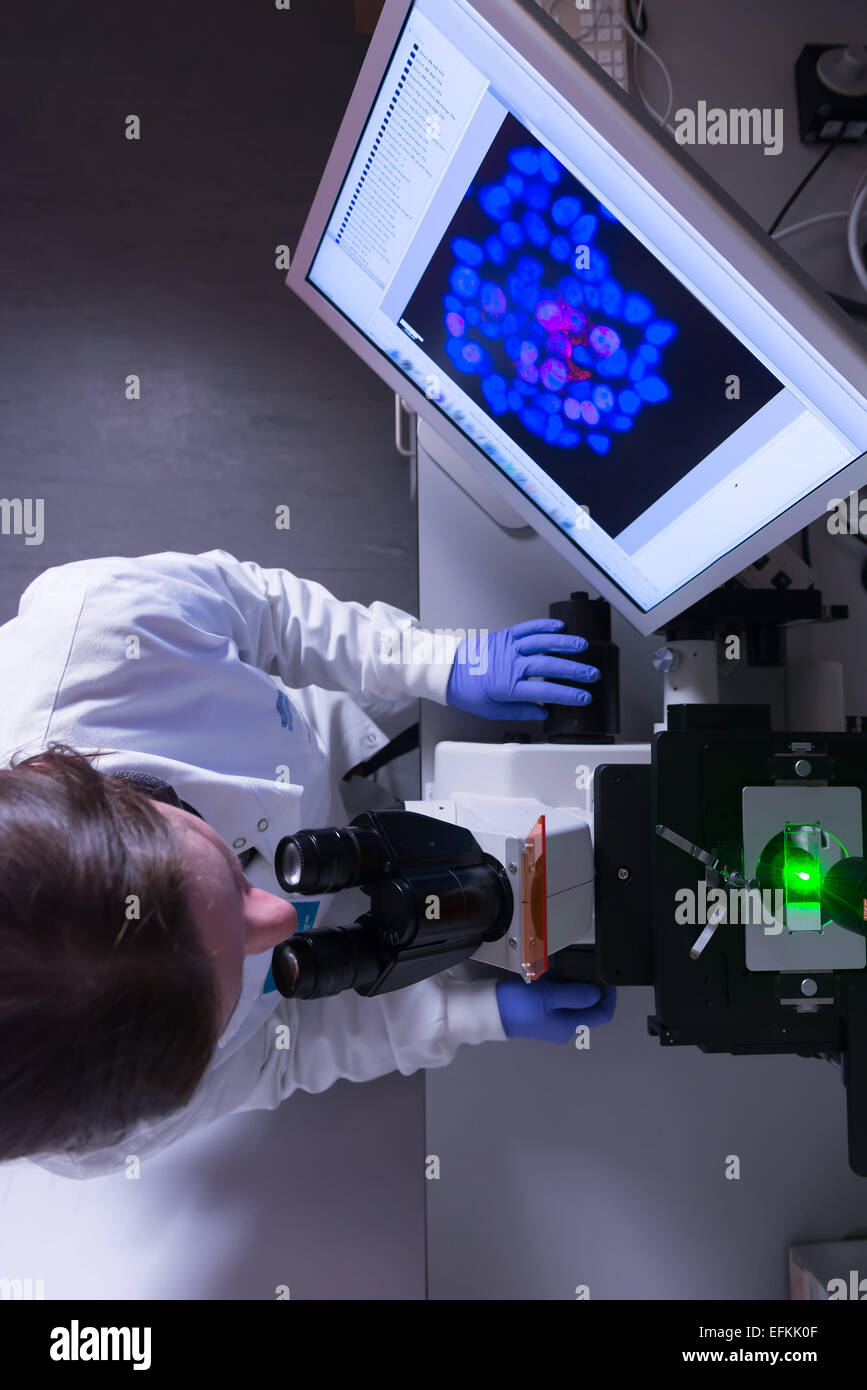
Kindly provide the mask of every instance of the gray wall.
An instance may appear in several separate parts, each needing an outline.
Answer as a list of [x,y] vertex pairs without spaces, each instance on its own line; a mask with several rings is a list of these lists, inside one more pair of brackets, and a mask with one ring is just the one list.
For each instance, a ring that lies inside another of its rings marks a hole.
[[[218,548],[322,582],[341,598],[389,601],[417,611],[416,525],[404,463],[392,448],[392,395],[285,290],[273,259],[278,242],[294,247],[365,51],[365,41],[353,37],[349,0],[293,4],[289,12],[227,0],[160,1],[132,8],[98,0],[76,7],[50,1],[4,15],[2,163],[0,438],[3,496],[45,497],[47,534],[41,548],[0,536],[0,622],[13,616],[22,588],[44,568],[86,556]],[[276,1285],[289,1284],[292,1298],[420,1298],[424,1291],[422,1077],[391,1076],[363,1086],[343,1082],[320,1097],[298,1096],[277,1112],[231,1118],[167,1152],[137,1183],[120,1176],[79,1184],[50,1176],[25,1163],[0,1167],[0,1276],[44,1278],[47,1297],[273,1298]],[[122,121],[131,112],[142,118],[142,141],[125,141]],[[127,373],[141,375],[142,400],[128,403],[122,391]],[[274,506],[291,506],[291,531],[274,529]]]

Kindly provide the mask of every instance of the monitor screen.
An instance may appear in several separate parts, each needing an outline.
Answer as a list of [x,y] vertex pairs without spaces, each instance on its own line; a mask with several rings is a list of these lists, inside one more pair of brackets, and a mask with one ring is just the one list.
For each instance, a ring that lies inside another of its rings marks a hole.
[[467,0],[415,0],[406,13],[312,247],[305,281],[435,408],[580,556],[586,556],[641,615],[651,613],[861,456],[867,446],[867,400],[713,243],[627,157],[582,111],[581,88],[595,80],[577,63],[570,101]]

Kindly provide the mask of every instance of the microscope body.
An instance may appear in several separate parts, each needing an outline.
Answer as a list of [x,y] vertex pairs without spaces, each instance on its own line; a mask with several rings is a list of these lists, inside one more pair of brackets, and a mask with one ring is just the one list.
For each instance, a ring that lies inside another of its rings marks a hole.
[[566,947],[594,945],[594,819],[593,790],[595,769],[602,764],[644,764],[650,761],[650,744],[479,743],[441,742],[435,750],[434,778],[425,788],[425,800],[406,803],[407,809],[467,827],[481,847],[504,866],[513,888],[514,910],[508,931],[494,941],[481,943],[473,959],[519,974],[528,982],[545,973],[551,957]]
[[393,811],[365,812],[348,827],[300,832],[279,845],[275,869],[284,889],[312,893],[358,885],[370,899],[370,909],[352,925],[297,933],[274,951],[274,980],[281,993],[309,999],[351,988],[369,996],[411,984],[471,958],[532,982],[547,973],[616,985],[652,985],[656,1004],[647,1026],[660,1043],[735,1053],[795,1053],[840,1062],[847,1089],[850,1166],[867,1176],[867,861],[862,857],[867,774],[867,735],[771,733],[767,706],[670,705],[667,726],[648,743],[440,743],[424,799]]
[[[466,826],[485,849],[504,864],[514,886],[514,915],[507,934],[480,945],[473,958],[534,979],[552,960],[557,977],[654,987],[655,1010],[647,1029],[663,1046],[684,1045],[738,1054],[789,1053],[837,1061],[846,1085],[850,1165],[867,1177],[867,861],[863,857],[867,796],[867,734],[771,732],[768,707],[695,704],[669,706],[666,725],[647,743],[438,744],[433,778],[418,809]],[[546,829],[542,867],[532,866],[547,915],[545,951],[527,952],[527,933],[537,930],[538,915],[529,915],[520,852],[537,817]]]

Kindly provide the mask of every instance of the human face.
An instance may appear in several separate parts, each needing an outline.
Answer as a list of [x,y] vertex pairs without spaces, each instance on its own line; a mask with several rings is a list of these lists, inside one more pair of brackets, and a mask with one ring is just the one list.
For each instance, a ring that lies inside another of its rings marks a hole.
[[183,809],[166,803],[154,802],[159,810],[169,819],[180,846],[190,906],[202,941],[214,964],[221,1004],[220,1033],[225,1027],[239,997],[244,957],[270,950],[293,934],[297,927],[297,914],[293,905],[282,898],[252,886],[246,878],[237,857],[208,823]]

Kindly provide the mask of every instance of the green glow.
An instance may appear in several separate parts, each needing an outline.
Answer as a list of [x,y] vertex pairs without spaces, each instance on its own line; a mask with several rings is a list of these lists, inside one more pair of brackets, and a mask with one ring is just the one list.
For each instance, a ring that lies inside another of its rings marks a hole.
[[[768,841],[758,858],[755,875],[762,889],[784,889],[788,896],[790,888],[797,899],[809,898],[811,893],[817,898],[824,875],[821,866],[809,852],[789,843],[786,855],[785,831],[780,831]],[[840,840],[822,826],[822,834],[839,846],[841,858],[849,857],[849,852]]]
[[783,843],[785,900],[786,904],[786,921],[790,930],[819,928],[818,903],[820,895],[821,871],[818,855],[822,840],[821,830],[817,824],[801,823],[787,823]]
[[821,893],[825,872],[834,857],[848,858],[849,852],[841,840],[818,822],[786,822],[785,827],[770,839],[764,847],[756,864],[755,877],[762,890],[783,890],[785,904],[784,919],[789,932],[822,931]]

